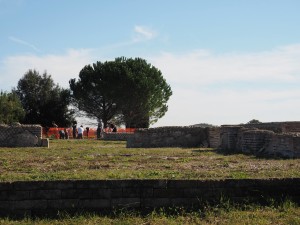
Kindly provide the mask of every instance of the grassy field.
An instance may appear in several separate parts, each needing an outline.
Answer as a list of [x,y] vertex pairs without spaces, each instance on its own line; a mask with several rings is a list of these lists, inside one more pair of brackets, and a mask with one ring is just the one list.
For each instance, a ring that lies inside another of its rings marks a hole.
[[0,148],[0,181],[41,180],[93,179],[205,179],[221,179],[232,178],[236,179],[247,178],[267,178],[300,177],[300,159],[266,159],[260,158],[250,155],[237,154],[227,155],[213,149],[191,148],[163,148],[147,149],[143,148],[131,149],[127,149],[125,142],[102,141],[92,140],[50,140],[50,148]]
[[[300,177],[300,159],[267,159],[259,158],[249,155],[237,154],[227,155],[213,149],[187,148],[127,149],[124,142],[120,142],[89,140],[51,140],[49,149],[45,148],[0,148],[0,181],[43,180],[95,179],[188,179],[265,178]],[[300,224],[300,207],[291,202],[287,201],[279,205],[259,206],[255,205],[233,206],[225,202],[215,206],[208,206],[193,212],[185,212],[184,209],[158,210],[142,216],[137,212],[117,212],[110,215],[83,215],[73,216],[63,215],[57,219],[36,219],[28,218],[17,220],[6,218],[0,218],[0,224],[8,225],[13,224],[92,224],[180,224],[293,224]]]

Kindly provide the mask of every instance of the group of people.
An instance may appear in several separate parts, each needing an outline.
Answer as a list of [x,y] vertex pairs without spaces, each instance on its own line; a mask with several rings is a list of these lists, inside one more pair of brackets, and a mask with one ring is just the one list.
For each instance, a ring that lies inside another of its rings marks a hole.
[[[82,125],[77,128],[77,122],[75,121],[73,121],[72,126],[72,135],[73,139],[83,139],[84,134],[84,130],[83,125]],[[69,133],[69,129],[65,128],[60,130],[59,131],[59,138],[62,139],[69,139],[70,134]],[[101,121],[98,123],[97,132],[97,139],[100,139],[102,136],[103,130],[104,132],[103,127]],[[110,123],[109,123],[106,128],[106,132],[117,132],[117,128],[114,124]],[[91,128],[87,127],[85,128],[86,132],[86,136],[88,139],[90,129]],[[58,127],[53,121],[52,126],[57,128],[59,128]]]
[[[72,130],[73,136],[73,138],[76,139],[76,138],[79,139],[83,139],[83,135],[84,129],[82,124],[81,126],[77,128],[77,123],[73,123],[72,127],[73,131]],[[89,127],[86,127],[87,132],[87,136],[88,138],[89,131]]]
[[[83,139],[83,135],[84,129],[82,125],[81,126],[77,128],[77,123],[75,122],[77,121],[73,122],[72,127],[72,134],[73,139]],[[64,128],[64,129],[59,130],[59,138],[62,139],[69,139],[69,133],[67,129],[68,128]],[[88,138],[89,128],[90,127],[86,127],[87,132],[87,136]],[[57,126],[54,122],[52,125],[57,128]]]

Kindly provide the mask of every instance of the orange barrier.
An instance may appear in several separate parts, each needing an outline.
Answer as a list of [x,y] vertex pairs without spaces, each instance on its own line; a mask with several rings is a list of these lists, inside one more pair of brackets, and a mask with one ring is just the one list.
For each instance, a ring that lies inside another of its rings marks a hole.
[[[66,129],[67,135],[68,133],[68,138],[72,139],[73,137],[73,129],[71,128],[59,128],[52,127],[47,130],[44,126],[43,129],[43,137],[50,138],[60,139],[59,131],[62,130],[64,131]],[[87,131],[88,130],[84,129],[83,136],[85,138],[91,138],[93,139],[97,137],[97,128],[89,128],[89,132],[87,137]],[[133,133],[135,132],[136,128],[118,128],[117,131],[117,133]],[[102,131],[108,133],[112,131],[110,128],[106,128]],[[77,130],[76,132],[76,137],[77,135]]]

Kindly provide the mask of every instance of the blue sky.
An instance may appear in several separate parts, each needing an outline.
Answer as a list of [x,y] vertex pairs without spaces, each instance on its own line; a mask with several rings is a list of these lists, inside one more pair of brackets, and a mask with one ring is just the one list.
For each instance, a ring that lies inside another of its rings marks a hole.
[[72,78],[77,78],[79,72],[85,65],[100,61],[112,60],[117,57],[142,57],[160,70],[172,88],[173,94],[169,102],[169,112],[153,126],[190,125],[204,122],[218,125],[244,123],[252,119],[257,119],[264,122],[273,121],[287,121],[300,120],[300,28],[300,0],[189,0],[185,1],[179,0],[109,0],[0,0],[0,89],[6,91],[16,86],[19,79],[30,69],[36,69],[41,73],[47,71],[60,86],[68,87],[68,81]]

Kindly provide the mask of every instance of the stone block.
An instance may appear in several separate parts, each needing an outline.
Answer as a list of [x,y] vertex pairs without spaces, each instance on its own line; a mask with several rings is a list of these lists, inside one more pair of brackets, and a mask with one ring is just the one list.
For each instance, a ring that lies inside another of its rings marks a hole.
[[47,207],[47,200],[24,200],[20,201],[14,201],[14,209],[30,210],[33,209],[46,209]]
[[35,190],[39,190],[44,189],[47,184],[49,184],[49,182],[41,181],[18,181],[13,183],[13,188],[16,190],[30,190],[28,191]]
[[142,188],[141,191],[141,198],[149,198],[154,196],[153,192],[153,188]]
[[45,139],[41,139],[41,147],[44,147],[49,148],[49,139],[47,138]]
[[202,198],[202,197],[207,195],[208,192],[207,189],[199,188],[185,188],[184,191],[184,196],[188,198],[195,197],[197,197]]
[[55,190],[38,190],[30,191],[30,199],[60,199],[62,194],[61,192],[62,191],[57,189]]
[[140,198],[115,198],[113,199],[112,200],[111,205],[112,207],[121,208],[136,208],[141,206],[141,202]]
[[112,182],[114,181],[108,180],[90,180],[88,181],[76,181],[76,187],[80,188],[82,188],[80,187],[85,188],[87,184],[88,185],[87,188],[95,189],[100,188],[109,188],[113,186]]
[[191,208],[197,205],[199,205],[200,201],[199,199],[195,198],[172,198],[170,201],[171,206],[180,207],[186,207]]
[[7,190],[3,190],[1,191],[0,189],[0,201],[7,200],[9,200],[9,191]]
[[76,185],[76,182],[78,181],[69,180],[66,180],[62,181],[48,181],[44,182],[44,186],[43,189],[50,189],[48,190],[55,189],[62,189],[60,190],[67,189],[74,189]]
[[54,200],[47,200],[47,207],[48,209],[63,210],[72,209],[77,208],[81,206],[81,201],[77,199],[58,199]]
[[64,199],[88,199],[92,198],[93,192],[91,189],[63,189],[65,190],[61,190],[61,198]]
[[1,199],[0,204],[0,212],[3,210],[13,210],[14,208],[14,202],[12,201],[2,201]]
[[169,188],[165,189],[161,188],[154,188],[153,191],[153,196],[159,198],[168,198],[179,197],[183,197],[184,194],[183,189]]
[[199,180],[169,180],[168,183],[168,188],[188,188],[197,187],[199,182],[197,181]]
[[141,187],[146,188],[144,187],[155,188],[167,188],[168,186],[168,182],[170,181],[166,180],[142,180],[141,183]]
[[39,141],[38,137],[29,132],[30,131],[25,130],[18,133],[16,133],[8,137],[7,138],[6,143],[8,147],[33,147],[38,146]]
[[143,208],[154,208],[165,207],[169,207],[171,203],[171,200],[168,198],[147,198],[143,199],[141,203]]
[[23,191],[19,190],[21,191],[11,190],[13,191],[9,191],[9,200],[26,200],[30,199],[30,191],[26,190]]
[[80,201],[79,207],[85,209],[104,209],[111,208],[111,201],[108,199],[87,199]]
[[[92,192],[92,197],[98,199],[107,199],[111,198],[112,194],[112,190],[114,189],[98,188],[100,189],[95,189],[91,190]],[[119,189],[120,191],[121,193],[121,189]]]
[[122,188],[122,196],[128,198],[140,197],[141,189],[138,187],[125,187],[127,188]]
[[121,198],[123,196],[123,192],[122,188],[112,188],[110,189],[111,191],[111,198]]

